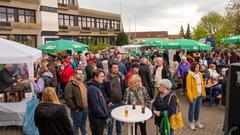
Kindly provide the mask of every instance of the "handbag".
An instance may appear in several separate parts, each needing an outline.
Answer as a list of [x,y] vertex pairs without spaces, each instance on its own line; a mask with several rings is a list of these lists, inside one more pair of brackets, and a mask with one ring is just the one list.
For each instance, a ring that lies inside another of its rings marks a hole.
[[170,125],[171,125],[168,117],[168,113],[169,112],[165,111],[163,113],[163,118],[160,124],[159,129],[159,133],[162,135],[170,135]]
[[[183,119],[182,118],[182,114],[179,108],[179,101],[177,97],[177,105],[178,103],[176,110],[176,114],[173,114],[173,115],[169,117],[170,125],[171,125],[171,129],[174,130],[179,129],[184,127]],[[171,95],[168,102],[168,107],[169,105],[173,95],[175,94],[171,94]]]
[[35,110],[39,102],[40,101],[36,98],[35,94],[32,99],[27,102],[27,106],[25,116],[23,127],[23,133],[26,135],[39,135],[39,131],[35,124],[34,120]]

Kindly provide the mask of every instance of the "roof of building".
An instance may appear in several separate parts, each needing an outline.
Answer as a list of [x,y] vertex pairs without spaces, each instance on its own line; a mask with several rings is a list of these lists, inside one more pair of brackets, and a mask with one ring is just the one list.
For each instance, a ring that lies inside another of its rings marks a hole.
[[[136,32],[136,39],[137,38],[154,38],[159,37],[164,38],[168,37],[168,31],[149,31],[147,32]],[[130,32],[130,37],[134,37],[135,33],[135,32]]]
[[181,38],[181,36],[177,34],[175,35],[169,35],[169,39],[177,39]]
[[121,20],[121,18],[120,14],[116,14],[102,11],[89,9],[84,8],[80,8],[79,11],[79,15],[93,17],[101,18],[110,19],[117,20]]

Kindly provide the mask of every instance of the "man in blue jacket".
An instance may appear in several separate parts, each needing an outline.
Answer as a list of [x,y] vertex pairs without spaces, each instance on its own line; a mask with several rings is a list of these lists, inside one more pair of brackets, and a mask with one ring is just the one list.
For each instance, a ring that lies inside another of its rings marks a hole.
[[91,81],[87,82],[88,88],[88,100],[89,118],[90,126],[92,134],[93,135],[103,135],[104,128],[106,124],[106,120],[108,117],[108,110],[106,102],[104,98],[103,94],[100,89],[100,84],[102,84],[104,80],[105,76],[104,71],[99,69],[97,69],[93,71],[93,80],[89,80]]

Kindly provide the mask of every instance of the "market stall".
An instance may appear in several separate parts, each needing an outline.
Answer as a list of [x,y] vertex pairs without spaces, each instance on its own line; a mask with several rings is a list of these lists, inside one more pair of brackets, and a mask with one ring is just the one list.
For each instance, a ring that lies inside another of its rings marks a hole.
[[[31,98],[31,95],[33,95],[33,89],[31,93],[31,90],[29,82],[25,81],[19,81],[16,83],[14,83],[14,85],[4,89],[4,94],[0,94],[3,102],[0,102],[0,126],[8,126],[13,125],[22,126],[24,122],[24,120],[26,109],[26,103],[33,98]],[[0,64],[23,64],[23,63],[27,65],[27,67],[29,78],[33,78],[34,76],[34,68],[33,64],[34,62],[42,57],[42,53],[40,50],[15,42],[0,38]],[[24,90],[27,89],[28,87],[30,93],[25,93]]]

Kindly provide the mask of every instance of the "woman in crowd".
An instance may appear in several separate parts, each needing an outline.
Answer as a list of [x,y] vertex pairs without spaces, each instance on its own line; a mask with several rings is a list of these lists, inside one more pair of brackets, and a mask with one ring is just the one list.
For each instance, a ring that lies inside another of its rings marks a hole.
[[[135,74],[130,78],[129,82],[129,86],[126,90],[124,94],[124,101],[122,101],[126,104],[134,104],[144,106],[148,106],[149,108],[150,102],[150,98],[147,91],[145,87],[142,86],[142,84],[141,77],[139,75]],[[146,122],[145,120],[143,124],[143,122],[136,123],[135,128],[135,133],[137,133],[137,126],[140,125],[141,134],[143,135],[147,135],[146,126]]]
[[[207,82],[205,83],[209,84],[207,83],[212,83],[213,81],[212,90],[212,95],[215,97],[219,98],[222,96],[220,96],[222,92],[221,85],[219,83],[219,79],[220,75],[217,73],[216,69],[216,65],[214,64],[210,64],[210,68],[209,68],[206,76],[207,78]],[[216,100],[217,105],[219,101],[220,100]]]
[[48,87],[44,89],[42,96],[42,100],[40,104],[37,107],[35,111],[35,118],[34,116],[35,123],[39,130],[40,135],[72,135],[72,129],[71,124],[69,119],[64,105],[61,105],[55,92],[54,88],[50,87]]
[[[199,70],[199,65],[196,63],[192,63],[188,74],[186,80],[187,96],[190,103],[189,108],[188,117],[189,121],[189,125],[190,129],[195,130],[195,127],[199,128],[203,128],[204,127],[199,121],[200,108],[202,103],[202,98],[205,97],[206,97],[204,82],[202,75]],[[195,124],[194,122],[193,120],[195,120]]]
[[[157,83],[159,92],[155,99],[155,101],[153,103],[153,113],[155,117],[155,125],[157,126],[157,130],[158,129],[163,118],[163,112],[167,110],[169,118],[174,114],[176,113],[176,108],[178,104],[177,102],[177,98],[174,93],[173,93],[171,89],[172,85],[171,81],[167,79],[163,79],[158,84]],[[171,128],[170,135],[174,135],[174,132]],[[170,98],[171,96],[171,100]],[[157,131],[158,133],[158,130]]]

